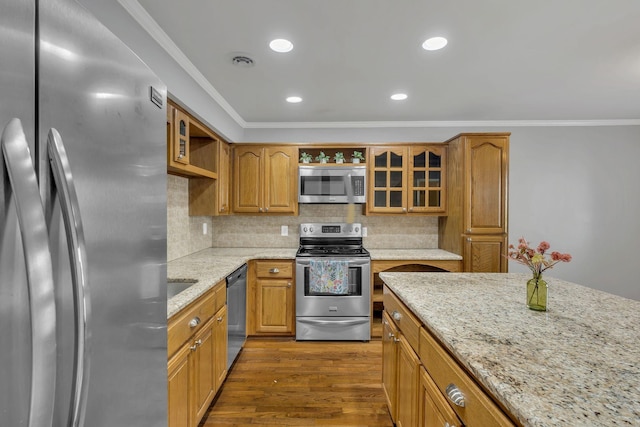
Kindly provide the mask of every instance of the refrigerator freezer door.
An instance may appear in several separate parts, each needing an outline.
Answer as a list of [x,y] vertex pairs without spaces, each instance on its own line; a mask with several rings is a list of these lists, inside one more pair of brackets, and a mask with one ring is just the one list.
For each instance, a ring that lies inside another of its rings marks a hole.
[[[18,224],[18,217],[10,188],[4,161],[0,160],[0,326],[0,403],[0,425],[22,426],[27,424],[31,387],[31,337],[28,286],[23,250]],[[35,140],[35,1],[0,0],[0,133],[12,119],[17,118],[21,121],[32,156],[35,152],[33,144]]]
[[149,100],[152,86],[166,96],[166,88],[133,53],[81,6],[70,0],[39,1],[39,64],[38,133],[41,192],[48,209],[59,328],[58,340],[59,362],[54,425],[66,425],[72,403],[74,353],[76,345],[73,282],[60,198],[53,192],[52,173],[46,158],[46,144],[50,130],[55,127],[64,142],[83,224],[91,311],[89,380],[84,425],[94,427],[121,426],[165,426],[167,421],[166,289],[166,111]]

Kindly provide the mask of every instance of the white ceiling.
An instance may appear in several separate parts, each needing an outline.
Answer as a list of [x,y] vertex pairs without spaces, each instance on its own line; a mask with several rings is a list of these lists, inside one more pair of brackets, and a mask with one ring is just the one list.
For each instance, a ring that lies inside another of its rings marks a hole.
[[[574,121],[640,121],[640,0],[437,0],[137,0],[119,0],[145,9],[134,17],[244,128],[312,122],[447,122]],[[448,37],[449,45],[441,51],[427,52],[420,47],[425,38],[438,35]],[[287,38],[294,43],[294,51],[284,54],[272,52],[267,45],[273,38]],[[231,58],[239,52],[252,58],[256,64],[249,69],[232,65]],[[389,100],[390,94],[400,91],[410,96],[403,102]],[[284,99],[291,94],[303,97],[303,103],[289,104]]]

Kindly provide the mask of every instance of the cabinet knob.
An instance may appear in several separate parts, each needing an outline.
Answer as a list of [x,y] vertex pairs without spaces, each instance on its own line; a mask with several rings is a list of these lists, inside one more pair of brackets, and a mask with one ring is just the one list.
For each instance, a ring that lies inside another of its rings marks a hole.
[[259,208],[259,212],[263,212],[263,208]]
[[220,210],[220,211],[224,212],[226,208],[223,206],[222,206]]
[[265,212],[268,212],[269,208],[267,208],[269,207],[265,208]]
[[184,155],[183,154],[179,154],[178,157],[178,159],[183,159],[184,157]]
[[291,288],[292,284],[293,283],[289,282],[287,284],[287,288]]
[[409,212],[413,212],[413,208],[409,208]]
[[196,316],[196,317],[193,318],[189,323],[190,328],[194,328],[201,323],[201,322],[200,318]]
[[394,334],[390,332],[389,334],[388,332],[388,336],[390,339],[395,337],[395,336]]
[[465,407],[465,397],[464,395],[455,384],[451,383],[446,387],[445,391],[449,400],[457,406],[461,407]]
[[402,210],[405,214],[407,211],[407,209],[403,207]]
[[224,318],[225,317],[221,316],[217,318],[218,323],[219,322],[222,322]]
[[202,340],[200,339],[199,339],[194,342],[194,345],[190,346],[190,350],[193,351],[195,351],[199,345],[200,346],[202,344]]
[[401,320],[402,317],[400,313],[394,310],[392,314],[392,317],[396,320],[398,321]]
[[268,271],[271,272],[269,273],[276,274],[280,272],[278,268],[272,268]]

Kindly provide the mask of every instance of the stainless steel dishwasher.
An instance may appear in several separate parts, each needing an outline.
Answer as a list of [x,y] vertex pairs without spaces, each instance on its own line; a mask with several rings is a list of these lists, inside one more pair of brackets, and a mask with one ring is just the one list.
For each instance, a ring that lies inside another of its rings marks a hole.
[[230,368],[240,351],[246,339],[246,287],[247,267],[246,263],[226,278],[227,288],[228,329],[228,368]]

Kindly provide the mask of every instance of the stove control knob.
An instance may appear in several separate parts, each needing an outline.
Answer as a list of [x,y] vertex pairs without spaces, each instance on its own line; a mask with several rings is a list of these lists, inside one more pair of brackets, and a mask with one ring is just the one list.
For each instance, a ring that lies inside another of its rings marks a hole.
[[359,232],[359,227],[355,227],[354,231],[357,233]]
[[308,229],[306,228],[308,227],[304,227],[303,229],[303,233],[304,231],[306,233]]
[[313,227],[309,227],[309,232],[312,233],[313,231]]

